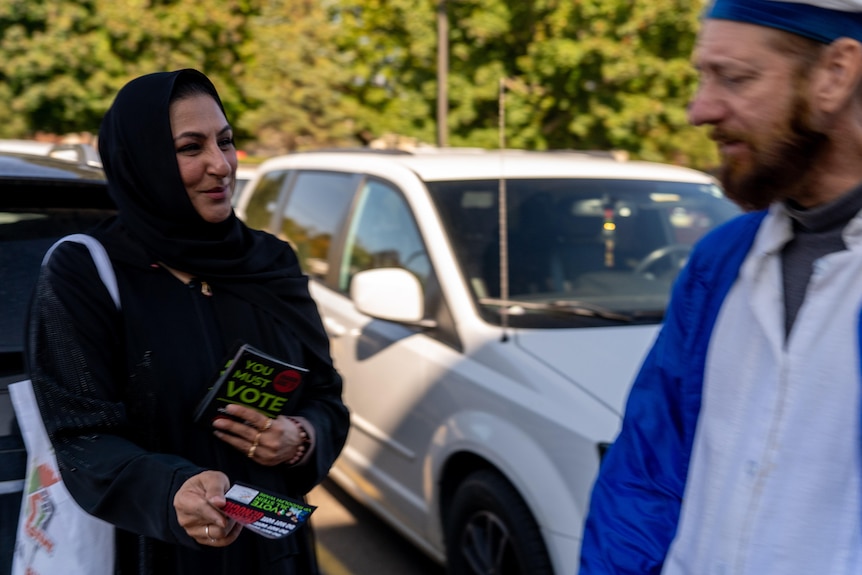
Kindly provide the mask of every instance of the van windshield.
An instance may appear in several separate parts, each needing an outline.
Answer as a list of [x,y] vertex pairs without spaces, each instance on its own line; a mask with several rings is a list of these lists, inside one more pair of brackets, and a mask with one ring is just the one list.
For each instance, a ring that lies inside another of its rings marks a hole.
[[459,266],[483,317],[491,323],[500,323],[501,308],[507,310],[510,325],[545,327],[572,325],[573,320],[582,325],[614,325],[626,323],[659,323],[662,319],[673,281],[686,262],[693,245],[708,231],[741,212],[737,206],[724,197],[717,185],[709,184],[632,180],[590,179],[511,179],[505,181],[507,216],[508,291],[501,276],[500,223],[500,183],[496,180],[432,182],[426,183],[452,244]]

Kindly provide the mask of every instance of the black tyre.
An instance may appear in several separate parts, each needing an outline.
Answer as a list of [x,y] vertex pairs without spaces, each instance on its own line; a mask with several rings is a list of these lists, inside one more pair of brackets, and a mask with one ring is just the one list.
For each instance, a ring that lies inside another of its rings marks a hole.
[[485,470],[469,475],[456,490],[444,524],[449,575],[553,575],[550,561],[539,529],[525,502],[509,482],[496,472]]

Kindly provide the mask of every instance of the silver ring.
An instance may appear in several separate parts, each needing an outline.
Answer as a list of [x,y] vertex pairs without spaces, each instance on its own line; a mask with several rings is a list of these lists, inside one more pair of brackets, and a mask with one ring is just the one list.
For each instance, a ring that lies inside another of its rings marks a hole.
[[210,541],[214,541],[214,539],[210,536],[209,529],[210,531],[210,526],[208,523],[205,528],[205,533],[207,537],[208,537]]

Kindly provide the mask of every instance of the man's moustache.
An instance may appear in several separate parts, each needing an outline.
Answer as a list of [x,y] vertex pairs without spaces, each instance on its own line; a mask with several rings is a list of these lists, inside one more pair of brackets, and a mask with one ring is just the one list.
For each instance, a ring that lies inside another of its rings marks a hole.
[[744,138],[737,134],[723,130],[715,129],[710,135],[711,139],[718,144],[724,144],[740,142],[745,142]]

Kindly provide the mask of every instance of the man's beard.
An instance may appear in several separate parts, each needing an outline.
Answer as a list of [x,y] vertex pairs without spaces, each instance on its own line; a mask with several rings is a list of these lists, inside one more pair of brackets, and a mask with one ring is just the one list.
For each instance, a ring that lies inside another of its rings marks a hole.
[[746,171],[732,158],[724,160],[719,175],[726,195],[746,210],[764,209],[774,201],[788,198],[805,185],[811,167],[823,152],[828,141],[826,135],[811,127],[809,109],[803,98],[798,94],[793,104],[787,125],[765,143],[761,150],[753,142],[716,128],[712,137],[718,141],[741,141],[749,145],[752,166]]

